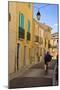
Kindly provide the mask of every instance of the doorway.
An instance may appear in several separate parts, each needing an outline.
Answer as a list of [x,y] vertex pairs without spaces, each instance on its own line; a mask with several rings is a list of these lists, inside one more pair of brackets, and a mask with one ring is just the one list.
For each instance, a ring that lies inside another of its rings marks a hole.
[[17,46],[17,59],[16,63],[17,69],[18,71],[20,69],[22,65],[21,66],[21,61],[22,57],[21,59],[22,55],[22,49],[20,43],[18,43]]
[[24,65],[26,65],[27,55],[27,46],[24,46]]

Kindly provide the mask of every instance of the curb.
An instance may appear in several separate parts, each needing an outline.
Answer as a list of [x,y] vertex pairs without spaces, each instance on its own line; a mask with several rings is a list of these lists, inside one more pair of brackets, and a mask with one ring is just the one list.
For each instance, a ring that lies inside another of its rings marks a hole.
[[52,85],[55,86],[56,86],[57,82],[56,81],[56,75],[55,77],[56,73],[57,64],[56,62],[53,73],[53,79],[52,77],[53,81],[52,79]]

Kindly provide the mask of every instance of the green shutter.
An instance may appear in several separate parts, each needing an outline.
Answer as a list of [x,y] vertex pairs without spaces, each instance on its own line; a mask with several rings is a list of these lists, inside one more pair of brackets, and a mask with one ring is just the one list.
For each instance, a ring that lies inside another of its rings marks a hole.
[[21,25],[20,25],[23,29],[24,27],[24,16],[25,15],[21,14]]
[[19,27],[25,28],[24,27],[24,15],[19,13]]
[[30,32],[30,21],[28,19],[28,32]]

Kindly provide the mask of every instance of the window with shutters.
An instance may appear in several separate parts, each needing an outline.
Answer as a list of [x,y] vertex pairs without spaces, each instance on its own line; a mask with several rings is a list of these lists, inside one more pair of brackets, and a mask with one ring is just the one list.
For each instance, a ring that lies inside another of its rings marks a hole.
[[19,39],[21,38],[24,39],[25,35],[24,24],[24,15],[21,13],[19,13],[19,28],[18,33],[19,37],[18,35]]

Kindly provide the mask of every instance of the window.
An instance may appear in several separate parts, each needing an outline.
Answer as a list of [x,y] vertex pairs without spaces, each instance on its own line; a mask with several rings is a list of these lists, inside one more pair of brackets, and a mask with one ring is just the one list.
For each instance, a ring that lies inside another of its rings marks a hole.
[[35,42],[39,42],[39,36],[35,36]]
[[9,12],[9,21],[11,21],[11,14]]
[[50,48],[51,47],[50,42],[50,40],[48,40],[48,48]]
[[19,37],[18,35],[19,39],[21,38],[24,39],[25,35],[24,24],[24,15],[21,13],[19,13],[19,28],[18,33]]
[[31,3],[28,3],[28,7],[31,8]]
[[28,32],[30,32],[30,21],[28,19]]
[[40,49],[40,56],[42,56],[42,46]]
[[44,38],[40,37],[40,44],[43,44],[43,39]]
[[23,14],[19,14],[19,27],[24,28],[24,15]]
[[21,27],[24,28],[24,16],[25,15],[21,14]]
[[27,32],[27,40],[31,40],[30,39],[31,36],[29,32]]

